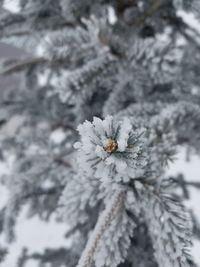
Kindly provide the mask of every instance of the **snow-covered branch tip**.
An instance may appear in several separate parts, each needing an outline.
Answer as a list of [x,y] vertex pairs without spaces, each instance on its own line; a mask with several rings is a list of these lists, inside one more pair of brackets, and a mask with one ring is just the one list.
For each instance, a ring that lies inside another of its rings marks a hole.
[[90,176],[100,180],[104,184],[112,182],[122,182],[127,183],[136,177],[140,177],[144,174],[149,160],[148,155],[144,128],[134,129],[129,119],[125,118],[120,121],[111,116],[107,116],[104,120],[94,117],[93,122],[86,121],[77,128],[81,137],[80,142],[75,143],[75,148],[78,148],[77,159],[78,163],[83,172]]
[[89,239],[80,259],[78,263],[77,267],[90,267],[94,258],[95,253],[101,240],[102,236],[109,226],[119,210],[123,204],[127,192],[125,189],[118,192],[116,192],[112,199],[107,206],[100,216],[98,220],[94,230]]

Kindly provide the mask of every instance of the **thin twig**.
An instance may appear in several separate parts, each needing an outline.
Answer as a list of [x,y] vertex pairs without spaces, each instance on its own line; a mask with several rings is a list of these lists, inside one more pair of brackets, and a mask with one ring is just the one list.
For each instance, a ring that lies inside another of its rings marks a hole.
[[122,206],[123,205],[126,194],[126,190],[120,190],[122,191],[116,193],[111,201],[102,213],[99,218],[96,225],[94,230],[90,237],[86,246],[84,250],[77,266],[78,267],[90,267],[92,263],[94,256],[95,253],[103,235],[106,230],[110,225],[112,221],[115,217],[119,210]]
[[199,189],[200,189],[200,182],[198,181],[189,181],[185,180],[182,174],[179,174],[177,178],[171,177],[169,178],[172,180],[176,183],[182,186],[188,186],[195,187]]
[[38,58],[32,58],[26,59],[10,66],[9,66],[1,71],[0,70],[0,75],[4,75],[11,74],[11,73],[19,70],[24,67],[31,65],[34,65],[40,63],[46,62],[46,59],[45,59],[41,57],[36,57]]
[[184,181],[183,184],[187,186],[196,187],[194,188],[200,189],[200,182],[194,182],[190,181],[192,182],[188,181]]

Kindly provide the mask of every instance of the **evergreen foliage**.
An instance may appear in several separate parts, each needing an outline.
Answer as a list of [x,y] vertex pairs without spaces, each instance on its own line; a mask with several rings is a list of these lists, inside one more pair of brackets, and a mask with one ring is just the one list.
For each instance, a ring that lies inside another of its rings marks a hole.
[[[76,267],[144,267],[192,267],[196,265],[189,253],[193,237],[200,238],[200,226],[193,213],[184,207],[184,200],[189,198],[188,186],[200,187],[199,183],[187,182],[182,174],[177,177],[167,177],[166,172],[168,163],[174,160],[178,148],[183,145],[188,147],[188,153],[200,153],[200,71],[199,67],[200,51],[200,33],[195,26],[190,24],[187,19],[189,15],[198,23],[200,19],[200,7],[199,0],[90,0],[18,0],[14,1],[0,0],[0,41],[24,49],[26,56],[16,59],[1,58],[0,63],[0,76],[16,74],[20,77],[20,83],[4,90],[0,102],[0,160],[9,166],[7,173],[1,176],[1,184],[5,186],[9,193],[8,201],[0,212],[0,231],[6,235],[9,242],[15,242],[15,227],[18,216],[25,205],[28,209],[28,217],[39,216],[41,220],[48,221],[53,215],[59,221],[65,222],[69,229],[66,236],[71,241],[71,247],[48,249],[40,253],[30,253],[25,248],[15,266],[19,267],[27,267],[29,260],[34,260],[37,267]],[[6,257],[8,248],[0,248],[0,262]]]

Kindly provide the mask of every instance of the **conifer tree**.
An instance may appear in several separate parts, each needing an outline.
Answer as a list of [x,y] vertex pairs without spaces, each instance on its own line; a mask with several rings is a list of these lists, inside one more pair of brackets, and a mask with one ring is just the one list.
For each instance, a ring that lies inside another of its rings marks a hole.
[[[0,58],[0,72],[2,77],[15,74],[19,76],[20,83],[4,90],[0,102],[0,160],[8,165],[8,172],[1,177],[1,184],[5,186],[9,193],[8,201],[0,212],[0,231],[6,235],[9,242],[15,242],[15,228],[18,216],[24,206],[28,206],[28,217],[39,216],[41,220],[47,221],[53,216],[65,223],[69,229],[66,235],[72,246],[60,249],[47,249],[39,253],[30,253],[25,249],[16,263],[17,267],[27,267],[30,259],[35,260],[37,267],[118,267],[197,267],[191,256],[190,249],[194,237],[199,238],[200,227],[192,212],[184,206],[184,200],[190,198],[188,188],[192,186],[200,189],[200,184],[186,181],[183,174],[172,177],[167,176],[166,172],[169,162],[175,160],[177,150],[182,146],[187,146],[187,153],[200,153],[200,30],[188,21],[189,15],[198,26],[200,18],[200,0],[56,0],[0,0],[0,41],[21,48],[25,53],[25,57],[9,59]],[[0,246],[0,261],[4,262],[8,249]]]

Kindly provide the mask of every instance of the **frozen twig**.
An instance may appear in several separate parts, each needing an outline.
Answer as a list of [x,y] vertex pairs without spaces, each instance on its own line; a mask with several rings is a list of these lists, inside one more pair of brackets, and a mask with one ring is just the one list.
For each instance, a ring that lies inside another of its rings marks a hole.
[[123,191],[118,192],[114,195],[112,199],[100,216],[98,220],[94,230],[90,237],[86,246],[84,250],[77,266],[78,267],[90,267],[92,263],[93,259],[99,243],[101,240],[101,238],[104,233],[109,226],[119,210],[122,206],[126,195],[126,190],[121,190]]
[[20,70],[24,67],[37,64],[40,63],[42,63],[46,61],[44,58],[39,57],[37,58],[32,58],[26,59],[22,61],[18,62],[15,64],[11,65],[0,71],[0,75],[7,75]]

